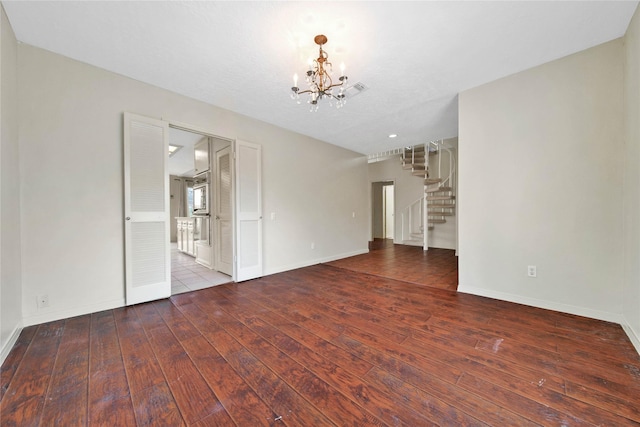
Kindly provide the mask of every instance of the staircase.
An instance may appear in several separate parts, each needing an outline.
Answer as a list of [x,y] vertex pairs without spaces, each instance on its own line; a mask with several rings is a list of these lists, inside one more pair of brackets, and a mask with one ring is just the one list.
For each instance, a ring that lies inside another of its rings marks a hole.
[[[428,250],[428,233],[425,233],[424,224],[427,224],[427,230],[433,230],[437,225],[446,223],[448,217],[455,215],[456,198],[455,193],[455,160],[451,150],[445,147],[443,141],[439,141],[417,146],[405,148],[401,156],[403,169],[409,170],[414,175],[424,180],[424,194],[402,211],[402,239],[404,244],[423,246],[424,250]],[[443,176],[443,159],[448,162],[448,167],[444,172],[447,176]],[[429,157],[436,161],[431,161],[433,172],[429,167]]]

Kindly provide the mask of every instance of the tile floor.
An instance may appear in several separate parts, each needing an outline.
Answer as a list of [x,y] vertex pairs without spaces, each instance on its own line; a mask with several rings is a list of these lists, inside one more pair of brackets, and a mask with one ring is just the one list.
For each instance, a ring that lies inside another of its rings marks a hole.
[[199,290],[222,284],[231,282],[232,278],[225,274],[207,268],[195,262],[195,258],[178,251],[176,243],[171,243],[171,277],[172,295]]

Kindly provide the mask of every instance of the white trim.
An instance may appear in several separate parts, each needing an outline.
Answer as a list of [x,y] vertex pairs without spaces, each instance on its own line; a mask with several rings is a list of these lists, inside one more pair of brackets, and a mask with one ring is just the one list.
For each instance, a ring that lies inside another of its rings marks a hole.
[[98,303],[57,311],[43,313],[23,318],[23,326],[25,327],[53,321],[89,314],[112,309],[123,307],[125,306],[125,297],[105,302]]
[[626,321],[624,318],[624,322],[620,323],[623,329],[629,338],[639,355],[640,355],[640,333],[639,333],[632,328]]
[[624,320],[622,314],[607,312],[555,302],[501,292],[466,286],[459,285],[458,292],[491,298],[550,310],[572,314],[605,321],[617,323],[622,325]]
[[2,348],[0,352],[0,365],[2,365],[15,344],[23,328],[20,323],[18,323],[5,344]]
[[172,128],[202,135],[228,141],[228,142],[233,143],[234,139],[228,137],[224,137],[219,135],[213,130],[209,128],[205,128],[187,123],[179,122],[166,118],[162,118],[160,119],[169,123],[169,127]]
[[367,249],[364,249],[351,252],[323,258],[319,258],[306,261],[300,263],[292,264],[272,269],[266,269],[263,274],[265,276],[279,273],[296,269],[310,266],[333,261],[345,258],[368,253],[370,251]]

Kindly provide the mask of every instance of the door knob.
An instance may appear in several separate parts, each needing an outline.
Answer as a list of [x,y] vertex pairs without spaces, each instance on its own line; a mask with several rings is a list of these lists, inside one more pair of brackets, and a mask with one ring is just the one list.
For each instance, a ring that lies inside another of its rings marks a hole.
[[124,218],[128,221],[130,220],[130,217],[128,217]]

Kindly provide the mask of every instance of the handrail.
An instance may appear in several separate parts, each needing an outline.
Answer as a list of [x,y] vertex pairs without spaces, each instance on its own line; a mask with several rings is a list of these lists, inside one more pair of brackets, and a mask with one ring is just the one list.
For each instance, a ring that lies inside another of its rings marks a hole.
[[[424,227],[423,202],[426,196],[422,196],[404,208],[401,214],[401,236],[403,241],[407,240],[411,240],[411,234],[422,232]],[[416,215],[419,219],[418,228],[417,230],[413,228],[414,222],[414,210],[417,205],[418,211]]]

